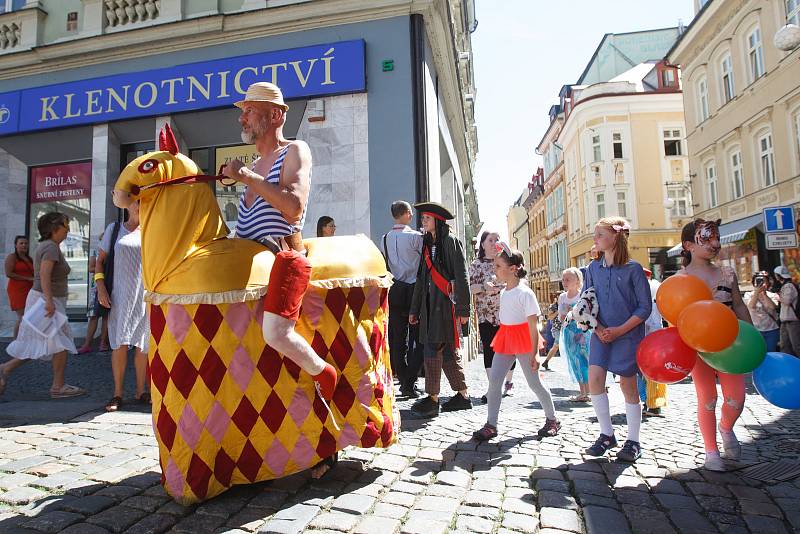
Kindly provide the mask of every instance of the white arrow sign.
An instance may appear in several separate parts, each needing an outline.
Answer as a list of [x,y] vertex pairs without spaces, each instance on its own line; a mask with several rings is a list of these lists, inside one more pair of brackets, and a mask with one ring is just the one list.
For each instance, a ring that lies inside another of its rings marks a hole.
[[774,216],[776,220],[777,230],[782,230],[784,229],[783,222],[784,215],[782,210],[777,210],[774,212]]

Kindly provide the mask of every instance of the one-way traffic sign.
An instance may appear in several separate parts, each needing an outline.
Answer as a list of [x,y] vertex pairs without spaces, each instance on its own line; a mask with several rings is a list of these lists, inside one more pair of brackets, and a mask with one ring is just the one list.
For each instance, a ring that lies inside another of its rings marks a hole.
[[796,228],[792,206],[785,206],[783,207],[774,207],[764,208],[763,212],[765,233],[784,232],[793,232]]

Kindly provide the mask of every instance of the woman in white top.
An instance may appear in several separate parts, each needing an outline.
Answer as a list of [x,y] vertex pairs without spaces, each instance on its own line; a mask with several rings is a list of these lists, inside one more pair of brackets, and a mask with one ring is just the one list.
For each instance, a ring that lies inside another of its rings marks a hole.
[[[120,226],[117,241],[112,244],[113,223],[106,229],[96,264],[98,273],[104,273],[104,265],[113,246],[114,254],[113,261],[114,277],[110,296],[105,283],[105,279],[96,274],[97,282],[98,300],[101,305],[110,309],[108,317],[108,336],[112,351],[112,372],[114,383],[114,395],[106,406],[106,411],[117,411],[123,403],[124,379],[129,348],[135,347],[134,365],[136,372],[136,403],[148,405],[151,399],[146,389],[147,347],[149,339],[149,326],[144,299],[144,289],[142,276],[141,235],[139,227],[139,201],[127,205],[129,219]],[[124,192],[114,190],[115,204],[119,205],[119,198]]]

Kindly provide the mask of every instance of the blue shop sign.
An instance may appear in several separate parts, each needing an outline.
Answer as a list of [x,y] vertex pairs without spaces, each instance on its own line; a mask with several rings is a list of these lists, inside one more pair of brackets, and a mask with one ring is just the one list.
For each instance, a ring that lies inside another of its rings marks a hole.
[[0,135],[147,116],[165,115],[178,112],[230,106],[242,98],[250,84],[257,81],[270,81],[280,86],[286,100],[365,91],[365,44],[363,40],[354,40],[182,65],[154,70],[137,72],[34,88],[0,94]]

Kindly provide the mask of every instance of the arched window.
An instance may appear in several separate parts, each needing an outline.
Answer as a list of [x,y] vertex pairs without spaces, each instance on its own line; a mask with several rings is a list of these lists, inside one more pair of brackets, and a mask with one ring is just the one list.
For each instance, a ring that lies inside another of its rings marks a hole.
[[720,70],[721,76],[720,78],[721,100],[723,104],[728,102],[735,97],[735,88],[733,66],[732,59],[730,53],[725,53],[720,60]]
[[760,173],[762,182],[766,188],[776,183],[773,144],[772,134],[770,130],[763,130],[757,137],[757,154],[759,155]]
[[742,162],[742,154],[740,148],[737,147],[729,152],[729,160],[731,172],[731,191],[732,199],[737,199],[744,196],[744,170]]
[[705,172],[708,191],[708,195],[709,209],[718,206],[718,192],[717,173],[715,163],[713,159],[712,159],[705,163]]
[[765,74],[765,70],[761,32],[759,26],[755,26],[747,33],[746,40],[746,45],[748,64],[748,70],[750,78],[750,84]]
[[697,81],[698,102],[698,124],[708,119],[709,115],[708,87],[707,78],[704,76]]

